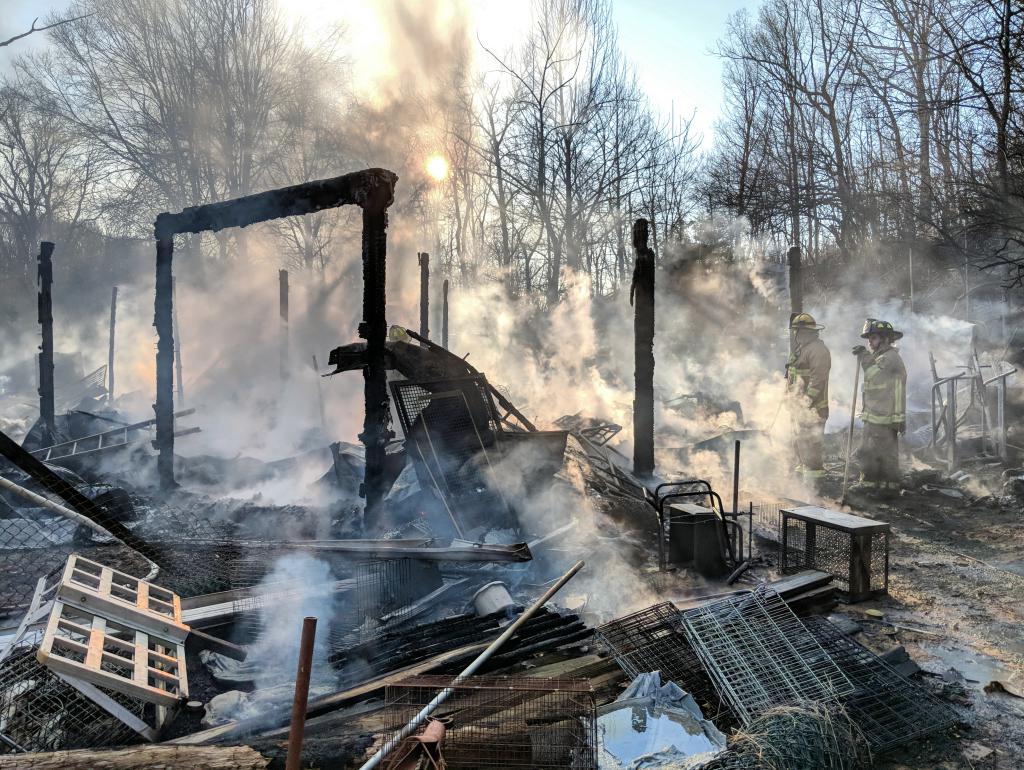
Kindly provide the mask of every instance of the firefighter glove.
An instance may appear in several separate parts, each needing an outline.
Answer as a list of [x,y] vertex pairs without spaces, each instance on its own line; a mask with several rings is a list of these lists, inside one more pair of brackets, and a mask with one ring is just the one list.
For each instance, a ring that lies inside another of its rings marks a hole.
[[852,354],[858,358],[865,354],[867,351],[866,347],[862,345],[856,345],[852,350]]

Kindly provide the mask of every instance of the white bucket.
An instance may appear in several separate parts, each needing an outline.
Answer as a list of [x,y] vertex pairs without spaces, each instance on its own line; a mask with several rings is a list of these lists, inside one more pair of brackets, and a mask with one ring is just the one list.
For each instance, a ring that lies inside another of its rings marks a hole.
[[495,581],[485,585],[476,592],[472,599],[477,615],[481,617],[504,611],[515,605],[507,588],[503,582]]

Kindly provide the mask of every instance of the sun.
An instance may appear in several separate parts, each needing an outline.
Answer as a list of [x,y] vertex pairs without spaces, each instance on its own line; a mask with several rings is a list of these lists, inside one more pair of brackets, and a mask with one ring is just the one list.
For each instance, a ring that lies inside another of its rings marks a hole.
[[447,178],[449,171],[448,161],[443,157],[439,155],[432,155],[427,159],[426,168],[428,174],[438,182],[443,181]]

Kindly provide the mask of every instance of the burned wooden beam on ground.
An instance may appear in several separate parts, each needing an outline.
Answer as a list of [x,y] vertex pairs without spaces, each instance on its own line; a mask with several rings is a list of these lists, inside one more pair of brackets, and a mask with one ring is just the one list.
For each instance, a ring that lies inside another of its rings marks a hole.
[[39,358],[39,379],[40,417],[49,442],[53,442],[55,434],[54,367],[52,296],[53,271],[52,260],[54,243],[43,241],[40,245],[40,252],[38,256],[38,319],[41,329],[41,342]]
[[653,350],[655,327],[655,253],[648,247],[649,225],[647,219],[637,219],[633,227],[633,245],[636,252],[636,257],[630,293],[630,303],[635,307],[634,326],[635,361],[635,389],[633,422],[634,436],[634,473],[640,477],[650,477],[654,470],[654,369],[655,363]]
[[366,471],[364,491],[368,516],[375,516],[383,497],[385,447],[390,436],[388,399],[384,361],[387,328],[385,310],[386,245],[387,209],[392,203],[397,176],[393,172],[377,168],[277,189],[232,200],[187,208],[178,214],[162,213],[156,219],[154,233],[157,242],[155,315],[154,322],[158,334],[156,403],[158,468],[161,486],[166,489],[174,487],[173,387],[172,268],[174,235],[215,231],[231,227],[243,227],[272,219],[309,214],[344,205],[359,205],[363,211],[362,255],[364,284],[363,317],[358,333],[367,341],[367,365],[364,371],[366,412],[361,440],[366,448]]

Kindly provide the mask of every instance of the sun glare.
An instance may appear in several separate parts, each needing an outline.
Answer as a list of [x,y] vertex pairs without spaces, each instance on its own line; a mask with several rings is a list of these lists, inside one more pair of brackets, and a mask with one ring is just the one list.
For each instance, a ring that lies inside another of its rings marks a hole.
[[448,175],[449,169],[448,163],[446,159],[439,155],[434,155],[428,158],[426,165],[426,169],[429,175],[438,182],[445,180]]

